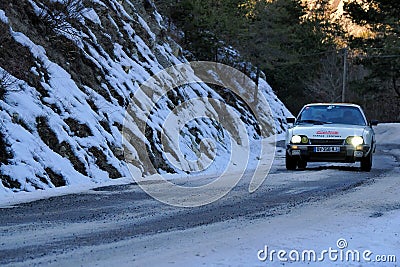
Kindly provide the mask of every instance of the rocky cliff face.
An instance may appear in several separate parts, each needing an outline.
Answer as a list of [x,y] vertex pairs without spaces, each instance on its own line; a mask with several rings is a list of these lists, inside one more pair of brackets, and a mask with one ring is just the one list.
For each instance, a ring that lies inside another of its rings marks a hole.
[[[153,173],[142,161],[145,153],[154,167],[153,172],[166,173],[189,173],[200,166],[191,166],[192,159],[197,157],[202,150],[216,149],[216,153],[207,155],[217,167],[230,152],[230,146],[226,144],[227,132],[216,120],[221,113],[220,105],[207,105],[204,112],[209,118],[195,116],[182,125],[178,147],[171,139],[166,141],[167,148],[162,145],[163,121],[178,106],[195,97],[214,99],[232,108],[225,119],[232,122],[234,113],[239,117],[251,139],[255,140],[283,130],[285,126],[282,118],[290,114],[265,81],[261,80],[259,86],[260,94],[268,100],[274,116],[262,116],[268,109],[261,105],[255,112],[248,107],[242,95],[251,94],[244,87],[240,96],[223,87],[198,82],[194,84],[177,85],[175,75],[164,76],[162,83],[174,88],[160,98],[147,117],[143,117],[142,103],[138,103],[135,112],[126,113],[126,109],[135,101],[135,94],[142,84],[161,71],[187,61],[182,55],[180,47],[170,39],[163,25],[163,20],[150,0],[137,1],[125,0],[28,0],[24,1],[10,0],[0,2],[0,148],[1,176],[0,191],[6,192],[35,190],[81,183],[99,183],[112,179],[130,176],[124,157],[122,132],[124,128],[124,118],[128,118],[131,126],[138,122],[145,122],[145,132],[130,130],[132,163],[137,171],[134,175],[145,175]],[[145,136],[145,149],[136,145],[135,140]],[[201,141],[209,137],[217,143],[213,146]],[[189,104],[186,108],[196,113],[199,108]],[[153,101],[151,89],[147,94],[147,100]],[[182,150],[180,157],[173,153],[176,148]],[[173,164],[174,160],[186,161],[179,164]],[[270,129],[263,126],[261,131],[259,125],[271,125]],[[179,69],[175,68],[175,74],[179,75]],[[166,156],[165,149],[169,150]]]

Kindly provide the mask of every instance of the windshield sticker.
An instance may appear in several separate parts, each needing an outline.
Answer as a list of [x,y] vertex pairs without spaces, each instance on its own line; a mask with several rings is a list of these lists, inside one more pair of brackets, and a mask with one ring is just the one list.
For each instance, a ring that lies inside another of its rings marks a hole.
[[333,105],[329,105],[331,106],[328,106],[327,110],[331,110],[336,107]]

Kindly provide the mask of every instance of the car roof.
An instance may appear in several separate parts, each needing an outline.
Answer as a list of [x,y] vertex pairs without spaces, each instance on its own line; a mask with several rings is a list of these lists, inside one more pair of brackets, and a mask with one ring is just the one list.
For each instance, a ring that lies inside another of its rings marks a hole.
[[304,105],[307,106],[319,106],[324,105],[329,106],[333,105],[338,106],[347,106],[360,108],[360,106],[356,104],[350,103],[311,103],[309,104]]

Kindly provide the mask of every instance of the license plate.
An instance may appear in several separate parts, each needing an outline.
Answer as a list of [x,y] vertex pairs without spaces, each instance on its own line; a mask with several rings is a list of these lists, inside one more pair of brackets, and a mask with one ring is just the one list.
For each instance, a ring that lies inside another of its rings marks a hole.
[[332,146],[321,146],[319,147],[315,147],[314,150],[316,152],[340,152],[340,147]]

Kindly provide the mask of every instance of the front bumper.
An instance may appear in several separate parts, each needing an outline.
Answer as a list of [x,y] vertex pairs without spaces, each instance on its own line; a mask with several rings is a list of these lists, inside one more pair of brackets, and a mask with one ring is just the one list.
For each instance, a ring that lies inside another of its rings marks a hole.
[[[287,153],[291,156],[299,158],[306,161],[317,162],[346,162],[353,163],[360,160],[365,157],[372,153],[370,145],[362,145],[355,147],[351,145],[314,145],[292,144],[288,144],[287,147]],[[317,152],[318,148],[316,147],[320,147],[326,148],[327,152]]]

